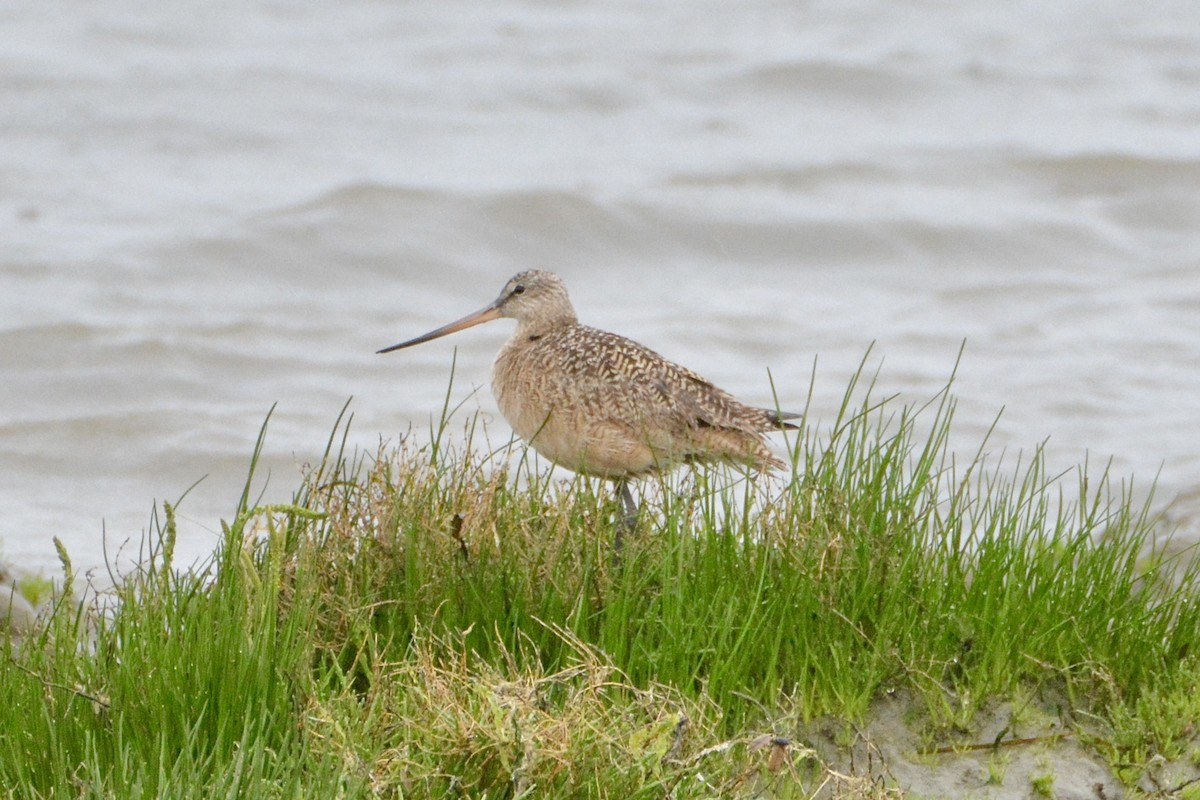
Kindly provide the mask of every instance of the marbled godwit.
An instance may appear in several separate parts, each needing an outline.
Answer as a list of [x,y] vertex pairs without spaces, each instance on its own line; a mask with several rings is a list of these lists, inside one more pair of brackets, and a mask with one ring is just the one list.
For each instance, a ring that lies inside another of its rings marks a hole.
[[688,369],[627,338],[580,324],[561,278],[547,271],[524,271],[509,280],[495,301],[470,315],[415,338],[378,351],[384,353],[418,344],[501,317],[516,318],[517,327],[494,361],[491,383],[501,411],[515,432],[541,454],[562,467],[616,481],[626,511],[622,527],[630,527],[637,516],[627,480],[684,463],[723,462],[758,470],[785,466],[766,447],[764,433],[797,427],[785,421],[799,415],[748,406]]

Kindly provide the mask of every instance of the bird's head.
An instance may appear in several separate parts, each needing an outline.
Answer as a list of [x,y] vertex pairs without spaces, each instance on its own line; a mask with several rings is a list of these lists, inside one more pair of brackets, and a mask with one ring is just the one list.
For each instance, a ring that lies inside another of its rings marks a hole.
[[422,343],[502,317],[516,319],[519,324],[519,331],[535,334],[563,325],[573,324],[577,319],[563,282],[556,274],[547,271],[529,270],[517,274],[508,281],[499,295],[492,303],[461,319],[409,340],[377,351],[385,353]]

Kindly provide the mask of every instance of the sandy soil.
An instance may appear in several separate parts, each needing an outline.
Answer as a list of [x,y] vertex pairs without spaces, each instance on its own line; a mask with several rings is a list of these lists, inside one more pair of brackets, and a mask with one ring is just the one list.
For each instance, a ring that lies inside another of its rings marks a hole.
[[[833,773],[881,787],[894,787],[905,798],[969,798],[979,800],[1015,800],[1029,798],[1054,798],[1058,800],[1112,800],[1142,794],[1157,798],[1183,798],[1185,790],[1197,792],[1200,782],[1200,769],[1189,761],[1155,763],[1132,792],[1127,790],[1093,743],[1105,741],[1102,733],[1089,731],[1078,720],[1068,721],[1062,716],[1060,698],[1040,698],[1024,704],[1015,714],[1013,703],[998,703],[975,716],[968,728],[940,729],[925,715],[913,712],[917,705],[902,691],[875,703],[868,723],[860,728],[829,721],[813,724],[795,744],[810,747]],[[847,797],[847,782],[831,781],[822,796]]]

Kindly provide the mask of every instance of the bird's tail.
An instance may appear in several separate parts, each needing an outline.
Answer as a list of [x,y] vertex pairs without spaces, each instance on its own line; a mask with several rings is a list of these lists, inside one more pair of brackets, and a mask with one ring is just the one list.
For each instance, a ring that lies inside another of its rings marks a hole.
[[763,409],[768,421],[771,425],[783,430],[800,430],[800,425],[792,424],[786,421],[803,417],[799,413],[784,412],[772,409]]

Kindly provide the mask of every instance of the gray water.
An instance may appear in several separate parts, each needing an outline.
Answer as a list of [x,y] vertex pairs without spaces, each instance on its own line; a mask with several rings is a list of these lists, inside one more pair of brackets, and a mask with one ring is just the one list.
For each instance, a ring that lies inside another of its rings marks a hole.
[[0,558],[33,569],[54,570],[52,537],[61,537],[80,567],[101,564],[103,531],[111,557],[134,558],[155,500],[174,500],[201,477],[182,505],[182,559],[205,557],[237,500],[257,430],[275,403],[264,460],[268,499],[287,498],[303,464],[318,457],[341,406],[353,395],[351,443],[372,450],[438,413],[458,346],[456,400],[491,417],[494,441],[508,436],[487,389],[488,364],[512,325],[505,321],[388,357],[373,351],[483,306],[514,271],[537,266],[561,273],[585,322],[630,335],[754,403],[772,403],[768,369],[785,408],[803,406],[816,358],[813,416],[829,420],[859,359],[880,370],[877,393],[919,402],[944,385],[965,339],[956,385],[959,439],[972,445],[1004,408],[989,449],[1012,452],[1046,442],[1051,463],[1063,469],[1086,459],[1144,487],[1159,473],[1159,503],[1200,488],[1200,5],[1191,0],[1155,2],[785,2],[702,3],[462,2],[1,2],[0,13]]

